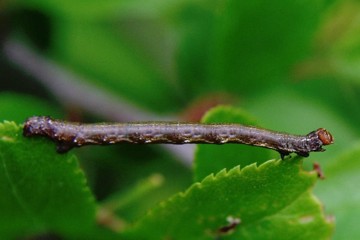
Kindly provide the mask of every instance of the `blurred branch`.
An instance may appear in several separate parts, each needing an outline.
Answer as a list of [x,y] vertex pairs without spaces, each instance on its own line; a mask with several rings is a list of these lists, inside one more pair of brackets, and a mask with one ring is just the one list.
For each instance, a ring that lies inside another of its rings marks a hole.
[[32,50],[19,42],[12,40],[5,42],[4,50],[10,61],[14,63],[24,71],[31,75],[48,89],[58,100],[61,104],[72,106],[76,106],[84,110],[93,114],[109,120],[124,121],[154,120],[159,120],[159,117],[136,107],[123,99],[113,96],[109,93],[98,88],[81,79],[48,59],[46,59],[32,51]]
[[[36,53],[23,44],[15,40],[7,40],[4,45],[4,52],[8,59],[24,71],[31,75],[49,90],[63,105],[76,106],[90,113],[110,121],[140,121],[174,119],[174,117],[162,117],[158,116],[139,108],[123,99],[116,97],[105,91],[90,84],[84,80],[53,62]],[[175,146],[173,145],[161,145],[178,158],[181,162],[188,166],[191,164],[193,156],[194,146],[190,145]]]

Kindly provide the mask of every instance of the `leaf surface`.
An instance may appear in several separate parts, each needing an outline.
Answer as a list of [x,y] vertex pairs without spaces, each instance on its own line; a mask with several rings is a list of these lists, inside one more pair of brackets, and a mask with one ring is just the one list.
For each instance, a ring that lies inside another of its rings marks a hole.
[[[230,169],[237,165],[243,167],[249,164],[257,162],[259,165],[274,156],[280,156],[275,152],[261,148],[238,144],[225,144],[223,145],[197,145],[195,157],[195,166],[194,170],[195,180],[199,181],[208,175],[219,171],[224,168]],[[257,125],[255,120],[246,113],[236,108],[224,106],[220,106],[211,110],[204,116],[203,121],[205,123],[237,123],[245,125]]]
[[22,127],[12,122],[5,122],[0,124],[0,218],[0,237],[3,239],[12,239],[15,237],[27,236],[30,234],[38,234],[44,232],[52,232],[66,234],[79,233],[79,231],[86,231],[92,227],[95,219],[95,202],[86,184],[86,180],[82,171],[79,167],[76,158],[71,154],[60,155],[56,153],[54,145],[48,142],[44,139],[27,139],[22,136]]
[[[20,123],[30,116],[39,115],[51,116],[55,118],[60,118],[62,114],[60,113],[57,107],[30,95],[20,94],[9,92],[4,92],[0,94],[0,120],[6,119],[10,119],[15,122]],[[16,111],[13,110],[16,109]]]
[[360,177],[359,173],[360,165],[360,144],[358,141],[355,146],[349,147],[347,151],[340,156],[336,157],[336,161],[333,161],[331,165],[325,166],[323,170],[326,177],[325,181],[322,181],[316,186],[315,191],[319,198],[323,201],[327,211],[335,217],[336,223],[336,230],[334,235],[334,239],[360,239],[360,230],[358,227],[358,223],[360,212],[360,196],[359,187]]
[[270,3],[262,0],[246,1],[229,0],[225,3],[218,17],[213,35],[214,39],[212,46],[209,67],[211,79],[209,83],[215,89],[225,89],[231,92],[248,95],[261,89],[266,89],[274,85],[284,83],[292,65],[309,54],[311,43],[323,12],[325,4],[321,1],[289,1],[277,0]]
[[[330,237],[332,225],[324,219],[318,202],[314,200],[308,192],[316,181],[316,174],[304,172],[300,169],[301,161],[296,157],[290,161],[272,160],[265,163],[258,167],[254,164],[247,166],[241,170],[238,166],[229,171],[223,170],[216,175],[209,175],[200,183],[195,183],[184,193],[180,193],[154,209],[131,229],[127,233],[129,239],[212,239],[226,235],[234,234],[235,239],[259,239],[260,234],[265,237],[270,235],[274,232],[273,225],[278,234],[283,229],[288,229],[293,235],[300,232],[299,228],[307,229],[307,236],[311,239],[325,239]],[[225,233],[219,231],[230,224],[226,221],[229,217],[237,219],[241,222],[231,230]],[[312,228],[316,226],[327,231],[311,231],[304,223],[311,222]],[[264,229],[262,233],[258,233],[258,228]],[[284,217],[289,216],[287,221]]]

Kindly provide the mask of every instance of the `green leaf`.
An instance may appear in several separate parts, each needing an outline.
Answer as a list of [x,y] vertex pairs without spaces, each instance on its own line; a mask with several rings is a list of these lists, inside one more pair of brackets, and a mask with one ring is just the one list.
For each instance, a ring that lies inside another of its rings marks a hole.
[[[316,181],[316,174],[304,172],[300,168],[301,162],[298,157],[290,161],[272,160],[265,163],[258,167],[254,164],[247,166],[241,170],[238,166],[227,172],[223,170],[216,175],[209,175],[200,183],[195,183],[184,193],[177,194],[151,211],[132,228],[128,230],[127,235],[131,239],[212,239],[221,235],[219,229],[230,224],[225,220],[229,217],[237,218],[242,222],[232,230],[238,239],[254,239],[260,235],[269,237],[273,231],[278,233],[287,229],[293,233],[310,229],[306,225],[316,226],[327,231],[306,232],[310,239],[325,239],[330,237],[332,226],[324,218],[320,210],[319,203],[312,198],[308,193]],[[261,227],[265,231],[259,232],[257,227]]]
[[27,139],[22,136],[22,127],[10,121],[0,124],[0,218],[0,239],[8,239],[46,232],[53,232],[65,234],[79,233],[79,231],[86,231],[94,226],[95,212],[95,205],[94,200],[86,184],[86,180],[82,171],[79,167],[76,158],[71,154],[60,155],[56,153],[54,145],[44,139]]
[[360,62],[360,24],[357,20],[359,17],[360,5],[358,1],[352,0],[347,1],[338,1],[330,10],[327,15],[323,20],[323,25],[318,34],[313,57],[307,64],[312,64],[313,72],[310,72],[310,74],[324,73],[324,67],[326,67],[325,74],[330,75],[340,80],[347,81],[351,80],[358,84],[359,84],[359,80],[360,72],[356,66],[358,66]]
[[[301,91],[297,91],[288,87],[277,86],[276,89],[269,89],[269,91],[248,102],[246,109],[251,109],[251,112],[260,119],[264,127],[275,130],[288,132],[294,134],[306,134],[316,129],[321,127],[325,128],[331,132],[335,140],[335,144],[325,147],[327,152],[315,152],[311,153],[309,158],[322,162],[322,165],[326,165],[338,159],[330,157],[348,147],[349,142],[354,142],[358,137],[355,130],[355,126],[349,124],[328,106],[323,103],[317,101],[309,96],[304,96]],[[280,97],[273,97],[275,96],[282,96]],[[275,107],[268,107],[270,106],[277,106]]]
[[188,187],[192,182],[192,173],[189,168],[185,166],[174,158],[170,153],[166,153],[159,145],[121,145],[103,147],[101,146],[91,146],[87,148],[76,150],[80,160],[81,166],[85,167],[89,181],[93,180],[93,184],[89,183],[93,188],[93,192],[97,199],[104,201],[108,200],[108,198],[118,194],[124,197],[130,192],[136,191],[134,186],[140,179],[155,173],[161,174],[165,179],[162,187],[153,190],[143,197],[129,201],[126,206],[117,212],[118,216],[125,221],[131,222],[143,216],[150,208],[155,206],[159,202]]
[[[236,144],[227,144],[223,145],[197,145],[194,163],[194,177],[196,181],[199,181],[208,175],[219,171],[224,168],[230,169],[237,165],[239,165],[243,167],[252,163],[258,163],[259,165],[269,159],[274,155],[279,156],[276,152],[261,148],[256,148],[251,146]],[[254,119],[244,112],[238,109],[224,106],[220,106],[212,109],[204,116],[203,121],[205,123],[238,123],[246,125],[257,125]]]
[[39,11],[46,11],[50,14],[66,16],[69,18],[86,19],[108,19],[110,14],[111,17],[117,13],[115,12],[120,10],[122,5],[119,1],[115,0],[106,0],[101,2],[101,4],[97,1],[91,1],[93,0],[85,1],[77,1],[77,2],[65,0],[64,1],[58,0],[51,1],[41,0],[15,0],[11,2],[11,4],[18,7],[36,9]]
[[324,5],[323,1],[294,1],[278,0],[269,2],[262,0],[247,1],[229,0],[220,11],[216,26],[213,34],[214,38],[211,55],[211,60],[209,69],[211,78],[209,84],[215,89],[224,89],[237,94],[240,92],[245,95],[260,89],[265,89],[277,83],[282,83],[289,73],[292,65],[309,54],[313,37],[318,26],[323,13]]
[[22,123],[27,118],[31,116],[38,115],[43,115],[55,117],[59,117],[61,116],[55,107],[39,99],[32,96],[8,92],[4,92],[0,94],[0,120],[10,120],[14,121],[18,123]]
[[274,215],[264,219],[257,224],[245,229],[241,229],[229,238],[231,239],[240,239],[240,237],[247,236],[247,239],[275,239],[279,240],[284,239],[284,240],[291,239],[329,239],[333,232],[334,228],[334,223],[332,219],[324,217],[322,204],[308,191],[307,191],[288,206]]
[[115,0],[105,0],[100,2],[95,0],[80,1],[62,0],[55,0],[51,1],[43,0],[14,0],[8,3],[18,6],[39,9],[37,10],[47,11],[52,14],[61,16],[65,16],[69,19],[91,21],[96,20],[101,21],[124,15],[128,15],[145,16],[156,15],[168,8],[172,9],[174,5],[189,1],[187,0],[168,0],[165,2],[162,0],[151,0],[147,1],[137,0],[125,0],[121,1]]
[[359,142],[350,148],[348,147],[345,153],[335,159],[332,164],[323,168],[326,179],[318,184],[315,189],[316,193],[323,202],[328,212],[335,216],[336,224],[336,229],[334,239],[360,239],[360,230],[358,226],[360,211],[360,194],[359,187],[360,177],[359,173],[360,165],[360,144]]
[[208,93],[209,88],[209,84],[207,84],[208,78],[208,67],[210,59],[210,50],[215,18],[215,10],[208,6],[213,4],[218,1],[204,2],[193,2],[189,3],[178,9],[178,12],[175,16],[175,22],[179,24],[182,31],[181,38],[178,48],[176,57],[177,61],[177,69],[181,83],[188,97],[194,97],[199,95]]
[[62,23],[61,28],[56,29],[54,41],[53,56],[55,58],[63,64],[76,71],[79,76],[84,76],[95,85],[115,95],[137,103],[145,107],[158,111],[163,110],[170,109],[174,110],[179,104],[181,100],[179,94],[173,89],[176,89],[173,83],[167,79],[162,71],[163,67],[156,63],[154,59],[136,45],[134,40],[129,39],[124,32],[113,28],[112,24],[107,26],[100,23],[90,23],[80,21],[78,22]]

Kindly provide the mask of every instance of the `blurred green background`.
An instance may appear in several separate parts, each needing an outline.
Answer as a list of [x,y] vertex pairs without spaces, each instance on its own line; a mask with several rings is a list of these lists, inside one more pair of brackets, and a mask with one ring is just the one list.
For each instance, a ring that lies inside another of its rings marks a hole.
[[[360,214],[360,160],[359,149],[360,119],[360,2],[355,0],[276,0],[271,2],[263,0],[246,1],[240,0],[150,0],[146,1],[132,0],[79,1],[59,0],[2,0],[0,4],[0,119],[22,123],[26,117],[34,115],[50,115],[55,117],[86,122],[105,121],[127,121],[168,120],[198,121],[206,110],[219,104],[228,104],[241,108],[253,116],[261,127],[303,135],[319,127],[326,127],[335,136],[335,143],[324,153],[312,155],[305,164],[308,169],[314,161],[321,163],[327,179],[318,183],[315,193],[323,203],[327,214],[334,216],[336,220],[335,239],[360,239],[357,218]],[[100,201],[117,192],[125,192],[139,181],[155,173],[160,174],[166,179],[164,184],[148,195],[146,200],[132,201],[120,215],[129,220],[136,219],[157,202],[188,186],[192,180],[190,163],[192,152],[189,148],[166,149],[156,146],[128,146],[96,147],[76,150],[94,195]]]

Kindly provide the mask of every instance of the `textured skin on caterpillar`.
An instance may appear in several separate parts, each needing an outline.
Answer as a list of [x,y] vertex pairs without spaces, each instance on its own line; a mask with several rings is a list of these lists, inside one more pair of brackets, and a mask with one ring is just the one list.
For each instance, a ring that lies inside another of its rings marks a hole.
[[231,143],[244,144],[272,149],[278,151],[282,157],[291,153],[296,153],[299,155],[307,157],[310,152],[326,151],[321,146],[333,144],[333,136],[326,130],[321,128],[306,135],[292,135],[268,130],[250,126],[246,126],[238,124],[205,124],[195,123],[161,122],[117,123],[111,124],[107,123],[87,124],[57,120],[44,116],[35,117],[26,120],[23,131],[24,136],[45,136],[56,142],[58,147],[58,152],[65,152],[74,147],[79,147],[85,145],[103,145],[119,143],[144,144],[222,144]]

